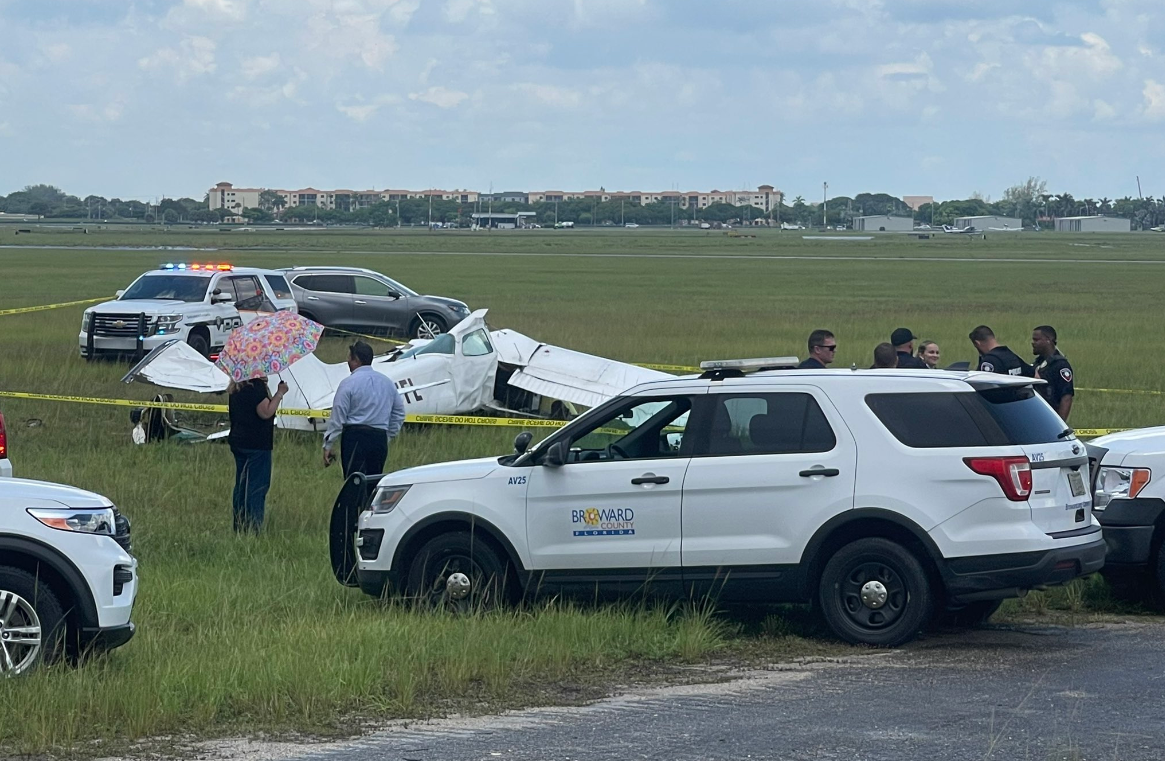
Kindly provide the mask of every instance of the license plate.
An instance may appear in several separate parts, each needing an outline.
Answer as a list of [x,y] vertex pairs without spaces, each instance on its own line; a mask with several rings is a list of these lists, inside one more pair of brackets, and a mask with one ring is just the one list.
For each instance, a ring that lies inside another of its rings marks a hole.
[[1083,496],[1086,492],[1082,474],[1076,471],[1068,471],[1068,478],[1072,496],[1075,497]]

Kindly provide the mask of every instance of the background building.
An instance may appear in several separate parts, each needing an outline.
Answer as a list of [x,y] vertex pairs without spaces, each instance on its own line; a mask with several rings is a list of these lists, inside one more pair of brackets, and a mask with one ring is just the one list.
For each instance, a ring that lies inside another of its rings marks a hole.
[[953,227],[964,228],[970,226],[980,231],[988,231],[992,229],[1023,229],[1023,221],[1018,218],[992,215],[985,215],[981,216],[957,217],[953,222]]
[[1056,232],[1131,232],[1131,222],[1128,218],[1103,216],[1075,216],[1073,217],[1060,217],[1055,220]]
[[208,202],[210,210],[221,208],[237,212],[245,208],[260,207],[260,195],[263,189],[253,188],[236,188],[229,182],[220,182],[208,192]]
[[908,232],[913,230],[914,224],[913,218],[887,215],[870,215],[866,216],[853,217],[852,226],[853,231],[896,232]]

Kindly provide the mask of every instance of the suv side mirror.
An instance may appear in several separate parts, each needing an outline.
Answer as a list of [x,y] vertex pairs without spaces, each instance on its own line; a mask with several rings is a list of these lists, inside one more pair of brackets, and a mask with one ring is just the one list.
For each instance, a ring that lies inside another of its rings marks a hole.
[[402,297],[402,295],[400,292],[390,288],[387,294],[389,298],[398,299]]
[[516,436],[513,446],[517,454],[520,455],[524,454],[528,448],[532,439],[532,433],[527,431],[523,431]]
[[115,298],[119,298],[123,296],[126,292],[126,289],[120,289],[115,292]]
[[217,289],[211,296],[211,304],[230,303],[234,301],[233,297],[229,294],[223,293]]
[[551,445],[547,450],[543,458],[542,464],[547,467],[557,468],[566,464],[570,449],[570,441],[566,439],[562,439]]

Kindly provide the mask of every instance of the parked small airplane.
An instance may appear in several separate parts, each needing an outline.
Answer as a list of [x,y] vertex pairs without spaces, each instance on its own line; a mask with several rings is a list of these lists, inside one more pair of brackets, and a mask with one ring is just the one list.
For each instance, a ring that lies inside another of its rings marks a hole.
[[968,226],[961,228],[955,227],[948,225],[943,225],[942,229],[944,233],[955,234],[971,234],[976,232],[976,229],[972,226]]

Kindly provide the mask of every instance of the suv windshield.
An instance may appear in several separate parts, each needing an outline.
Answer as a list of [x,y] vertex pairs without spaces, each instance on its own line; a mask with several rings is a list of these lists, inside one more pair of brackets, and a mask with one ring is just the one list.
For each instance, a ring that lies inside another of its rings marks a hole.
[[1018,387],[1004,387],[968,392],[874,394],[867,396],[866,402],[875,415],[901,443],[914,448],[975,447],[1040,444],[1056,442],[1067,427],[1055,412],[1028,386]]
[[156,299],[177,300],[185,302],[199,302],[204,300],[211,277],[183,275],[145,275],[137,279],[118,300]]

